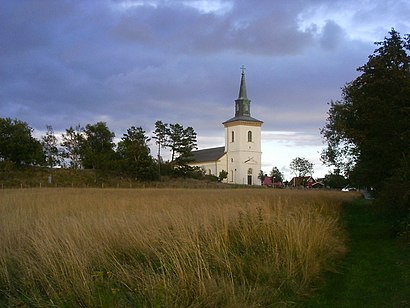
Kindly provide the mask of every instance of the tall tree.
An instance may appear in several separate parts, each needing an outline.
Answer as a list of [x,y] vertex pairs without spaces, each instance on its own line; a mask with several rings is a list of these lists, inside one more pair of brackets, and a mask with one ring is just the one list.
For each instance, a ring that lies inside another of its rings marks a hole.
[[381,191],[386,180],[396,174],[397,170],[406,169],[407,173],[402,176],[402,181],[409,177],[410,131],[410,60],[409,56],[410,44],[409,37],[402,38],[398,32],[392,29],[384,41],[375,43],[378,47],[368,59],[367,63],[357,69],[362,74],[343,88],[341,101],[331,102],[326,125],[321,132],[328,145],[322,155],[323,160],[330,165],[334,165],[349,174],[351,178],[363,185],[372,186]]
[[62,134],[62,140],[61,145],[63,148],[63,157],[68,159],[71,167],[76,170],[82,168],[81,157],[81,146],[83,142],[84,138],[82,132],[83,130],[79,124],[75,128],[71,127],[67,129],[65,134]]
[[148,144],[150,140],[145,131],[140,127],[131,126],[123,136],[118,144],[117,152],[119,153],[122,169],[129,174],[140,180],[153,180],[158,178],[154,162],[150,154],[150,150]]
[[270,175],[273,179],[273,182],[282,182],[283,180],[283,175],[279,170],[277,167],[273,167],[270,173]]
[[42,145],[45,158],[45,162],[48,167],[52,168],[61,164],[62,160],[61,153],[58,146],[58,142],[57,138],[54,133],[53,129],[51,125],[47,125],[46,128],[47,129],[46,133],[41,139],[41,143]]
[[4,118],[0,118],[0,160],[11,161],[17,165],[32,164],[41,164],[44,162],[44,158],[41,143],[32,136],[33,129],[25,122],[16,119]]
[[84,138],[81,144],[81,151],[82,161],[84,168],[101,169],[109,169],[113,168],[113,162],[115,158],[114,146],[113,139],[116,135],[110,131],[105,122],[99,122],[93,125],[87,124],[84,130]]
[[156,144],[158,145],[157,159],[158,169],[158,174],[161,175],[161,164],[162,160],[161,153],[161,149],[166,147],[167,144],[168,132],[169,131],[168,124],[162,122],[162,121],[159,120],[155,122],[155,127],[154,134],[153,138],[156,140]]
[[188,127],[182,130],[182,134],[180,138],[180,142],[177,146],[176,151],[179,155],[177,160],[180,165],[185,165],[192,161],[192,151],[197,148],[197,138],[196,140],[197,135],[193,128],[192,127]]
[[156,141],[157,146],[158,144],[158,152],[157,157],[158,155],[158,161],[162,160],[161,159],[161,149],[165,147],[167,143],[168,130],[168,124],[162,122],[162,121],[159,120],[155,122],[154,138]]
[[302,177],[313,174],[313,163],[312,163],[308,160],[304,158],[297,157],[291,161],[290,166],[291,171],[298,177]]
[[169,129],[167,132],[168,136],[167,141],[168,141],[167,146],[170,148],[171,152],[171,162],[174,162],[177,154],[181,146],[183,137],[184,130],[183,126],[177,123],[175,124],[171,124],[169,125]]

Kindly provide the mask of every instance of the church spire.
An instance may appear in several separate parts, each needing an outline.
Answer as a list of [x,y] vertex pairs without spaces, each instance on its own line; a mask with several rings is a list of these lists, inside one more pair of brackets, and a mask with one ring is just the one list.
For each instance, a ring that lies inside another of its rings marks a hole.
[[241,80],[239,94],[238,98],[243,98],[247,99],[246,89],[245,76],[245,69],[246,69],[243,64],[241,68],[242,71],[241,76]]
[[247,97],[246,91],[245,74],[245,68],[242,64],[241,71],[242,69],[240,87],[238,99],[235,100],[235,117],[241,117],[245,116],[249,117],[250,115],[250,101]]
[[247,96],[245,78],[245,68],[242,64],[241,71],[241,76],[239,94],[238,98],[235,101],[235,116],[222,123],[225,125],[229,125],[232,123],[239,121],[251,122],[256,123],[260,126],[264,122],[251,117],[250,110],[250,104],[251,100],[248,99]]

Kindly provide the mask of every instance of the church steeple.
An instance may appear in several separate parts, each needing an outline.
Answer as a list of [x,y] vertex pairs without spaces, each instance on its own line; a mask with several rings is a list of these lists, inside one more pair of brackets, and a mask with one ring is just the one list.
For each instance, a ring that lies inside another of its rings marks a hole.
[[247,99],[246,89],[245,76],[245,70],[246,68],[242,65],[241,69],[242,71],[241,76],[240,89],[238,98],[243,98]]
[[238,99],[235,100],[235,117],[240,117],[245,116],[249,117],[250,115],[250,101],[247,97],[246,91],[245,72],[245,68],[242,64],[241,71],[242,69],[240,86]]
[[222,123],[225,125],[229,125],[232,123],[236,123],[239,121],[244,122],[250,122],[259,123],[256,125],[260,125],[264,122],[251,117],[250,110],[250,104],[251,100],[247,99],[247,95],[245,77],[245,68],[242,64],[241,71],[242,69],[241,76],[240,85],[238,98],[235,101],[235,116]]

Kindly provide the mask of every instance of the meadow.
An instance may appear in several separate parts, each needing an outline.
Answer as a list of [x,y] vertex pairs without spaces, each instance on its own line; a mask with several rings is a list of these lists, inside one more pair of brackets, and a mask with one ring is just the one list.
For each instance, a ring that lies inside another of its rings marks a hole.
[[0,189],[0,306],[64,306],[105,307],[118,306],[149,307],[248,307],[291,305],[302,297],[309,295],[325,271],[332,270],[334,263],[346,253],[346,236],[340,222],[341,205],[356,196],[349,193],[320,191],[259,189],[123,189],[38,188],[34,189]]

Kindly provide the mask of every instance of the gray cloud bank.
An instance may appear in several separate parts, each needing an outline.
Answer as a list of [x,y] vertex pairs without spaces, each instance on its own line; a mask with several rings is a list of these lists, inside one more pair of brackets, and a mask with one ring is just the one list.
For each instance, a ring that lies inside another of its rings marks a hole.
[[0,116],[16,118],[26,121],[35,129],[44,130],[47,123],[58,131],[79,123],[83,125],[103,120],[119,136],[130,126],[142,126],[147,130],[152,130],[154,121],[177,122],[194,127],[203,140],[222,133],[222,122],[233,115],[233,102],[238,93],[240,65],[246,64],[248,95],[252,102],[252,114],[265,122],[263,130],[317,133],[326,119],[327,101],[340,98],[340,88],[357,76],[355,69],[367,61],[367,56],[374,51],[373,41],[382,39],[393,26],[402,34],[410,32],[410,4],[406,1],[342,1],[334,0],[288,1],[248,0],[226,1],[105,0],[85,1],[22,0],[18,1],[1,1],[0,6]]

